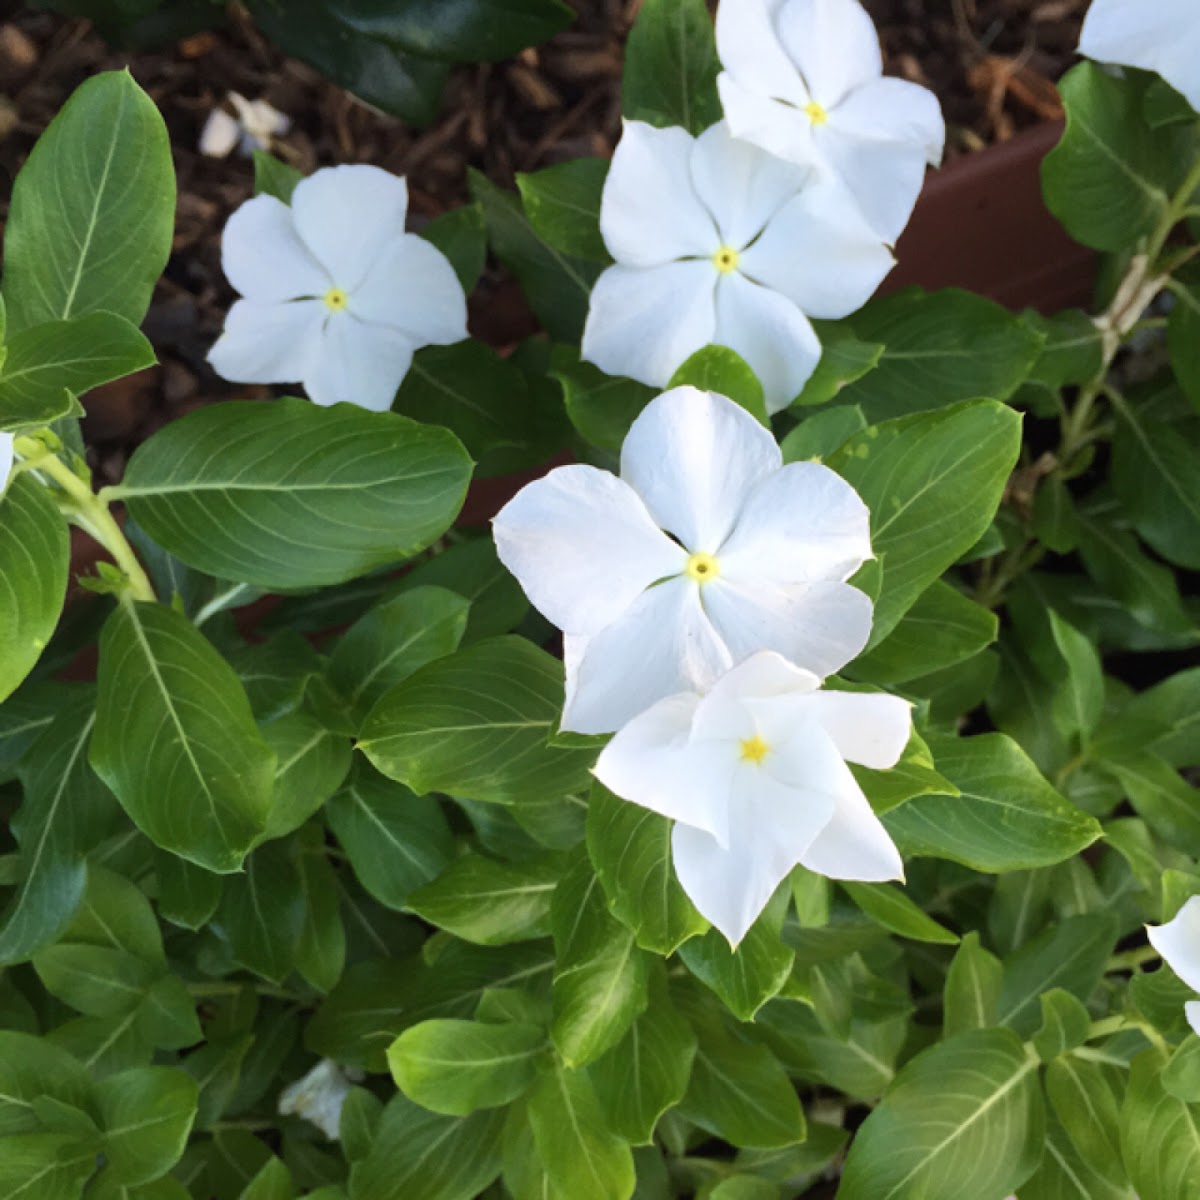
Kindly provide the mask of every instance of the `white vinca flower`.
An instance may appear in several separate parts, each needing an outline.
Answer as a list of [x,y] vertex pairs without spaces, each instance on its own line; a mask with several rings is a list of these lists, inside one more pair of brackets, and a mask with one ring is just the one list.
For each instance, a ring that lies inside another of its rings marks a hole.
[[345,1072],[332,1060],[322,1059],[316,1066],[300,1079],[287,1086],[280,1095],[277,1108],[281,1115],[297,1115],[313,1124],[332,1140],[338,1140],[340,1133],[340,1119],[343,1106],[352,1086],[352,1081],[362,1077],[357,1071]]
[[812,166],[858,208],[880,239],[893,244],[907,223],[923,184],[926,164],[939,165],[944,151],[945,125],[937,99],[929,90],[909,81],[883,76],[880,43],[871,19],[857,0],[721,0],[716,22],[718,52],[724,69],[718,81],[726,121],[733,134],[791,162]]
[[606,245],[616,262],[600,276],[593,290],[582,345],[582,356],[605,371],[663,388],[690,355],[712,343],[735,350],[755,372],[764,387],[768,410],[776,413],[795,399],[817,364],[822,349],[808,318],[841,318],[862,306],[894,264],[891,253],[856,214],[826,188],[808,186],[811,174],[733,137],[722,123],[695,138],[681,128],[658,129],[635,120],[626,123],[604,187],[600,223]]
[[911,705],[895,696],[820,691],[820,679],[772,652],[761,652],[734,668],[702,696],[687,692],[664,699],[623,727],[603,750],[593,772],[614,794],[675,820],[671,847],[677,878],[700,912],[736,947],[787,874],[798,864],[830,878],[875,881],[904,878],[901,857],[845,762],[849,761],[873,768],[888,768],[898,762],[911,733]]
[[[1188,987],[1200,993],[1200,896],[1192,896],[1182,907],[1174,919],[1161,926],[1148,926],[1147,931],[1150,942],[1167,964]],[[1196,1033],[1200,1035],[1200,1000],[1186,1002],[1185,1011],[1189,1024]]]
[[1195,0],[1094,0],[1084,20],[1078,52],[1097,61],[1134,67],[1156,72],[1187,99],[1192,107],[1200,111],[1200,7]]
[[11,471],[14,464],[14,438],[12,434],[0,432],[0,497],[4,494]]
[[249,156],[256,150],[269,150],[274,137],[286,134],[291,126],[291,119],[262,99],[251,101],[236,91],[228,91],[227,99],[237,112],[236,118],[218,106],[212,110],[202,130],[199,145],[200,153],[208,157],[225,158],[237,147],[243,155]]
[[264,193],[245,203],[230,218],[222,239],[224,273],[241,296],[229,312],[223,333],[208,356],[220,376],[242,383],[302,383],[313,401],[324,406],[346,401],[377,411],[388,410],[419,346],[452,344],[466,338],[466,297],[449,261],[429,242],[404,230],[408,199],[405,180],[370,165],[353,165],[322,169],[296,185],[290,206]]
[[561,466],[523,489],[493,520],[497,552],[537,609],[564,632],[567,675],[562,729],[585,733],[611,732],[665,696],[708,688],[733,665],[762,649],[775,649],[823,678],[858,655],[870,634],[873,608],[867,596],[844,582],[871,556],[868,510],[852,487],[824,465],[809,462],[786,465],[771,433],[726,397],[683,386],[654,399],[633,423],[621,450],[620,477],[588,465]]

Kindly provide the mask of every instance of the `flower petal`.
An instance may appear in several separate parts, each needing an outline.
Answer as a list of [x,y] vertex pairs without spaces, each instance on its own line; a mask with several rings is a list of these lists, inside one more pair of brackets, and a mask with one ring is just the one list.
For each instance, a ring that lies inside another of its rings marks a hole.
[[776,17],[776,28],[780,42],[802,76],[813,99],[828,111],[856,88],[882,74],[882,55],[878,36],[870,17],[858,0],[785,0]]
[[801,109],[811,98],[804,82],[778,36],[775,17],[785,0],[726,0],[718,7],[715,24],[718,55],[727,75],[760,95],[776,97]]
[[701,698],[692,692],[665,698],[624,725],[600,754],[593,773],[613,793],[654,812],[711,834],[722,844],[728,843],[731,789],[738,758],[723,747],[689,744],[692,720]]
[[582,345],[582,357],[610,375],[626,376],[654,386],[666,386],[674,373],[691,355],[711,342],[715,325],[714,294],[719,274],[710,261],[679,261],[649,268],[610,267],[601,274],[592,291]]
[[722,122],[710,128],[696,140],[690,161],[690,168],[696,191],[715,220],[719,233],[720,244],[742,250],[760,233],[779,209],[802,189],[810,177],[810,170],[782,160],[745,141],[734,139],[726,123]]
[[297,184],[292,196],[292,208],[297,232],[338,287],[352,293],[366,278],[384,245],[403,233],[408,203],[407,181],[371,165],[344,165],[320,170]]
[[844,581],[872,557],[869,510],[851,485],[829,468],[816,462],[787,463],[781,470],[760,481],[746,499],[736,525],[721,549],[719,558],[722,577],[734,580],[767,579],[780,585],[833,580]]
[[275,197],[263,194],[245,202],[231,216],[222,234],[222,268],[231,284],[242,296],[260,303],[322,296],[332,285],[332,279],[297,234],[291,210]]
[[833,741],[843,759],[874,769],[889,769],[898,762],[912,734],[912,705],[897,696],[829,691],[825,690],[805,698],[800,709],[806,718],[818,723]]
[[786,588],[765,580],[735,581],[722,577],[704,585],[703,607],[736,663],[763,649],[773,649],[790,661],[822,678],[834,673],[859,654],[869,638],[872,621],[872,602],[862,593],[844,583],[826,582]]
[[417,346],[452,344],[467,337],[467,305],[465,293],[448,259],[435,247],[424,239],[412,234],[405,234],[387,243],[380,251],[365,280],[350,296],[349,312],[371,323],[399,329]]
[[757,846],[739,839],[727,850],[709,833],[677,822],[672,832],[672,855],[675,872],[681,886],[701,914],[721,932],[735,949],[764,908],[787,871],[778,876],[773,863],[767,864],[756,854]]
[[712,340],[737,352],[754,371],[763,386],[768,412],[775,413],[787,407],[797,396],[815,369],[821,353],[820,343],[805,314],[786,296],[761,286],[735,270],[722,278],[716,294],[716,329]]
[[0,432],[0,497],[4,494],[15,459],[14,444],[14,434]]
[[687,556],[660,531],[633,490],[613,474],[587,465],[562,466],[523,488],[493,519],[493,532],[499,558],[520,583],[533,604],[549,621],[570,634],[592,637],[616,620],[656,581],[681,573]]
[[701,608],[696,583],[680,576],[646,590],[611,624],[590,639],[578,671],[574,695],[562,718],[562,729],[582,733],[602,733],[616,730],[661,699],[683,692],[703,691],[732,665],[729,655]]
[[600,221],[601,234],[611,254],[623,266],[654,267],[686,257],[710,257],[721,245],[714,222],[694,189],[689,164],[696,141],[682,128],[657,129],[641,121],[626,121],[603,190]]
[[1147,926],[1147,932],[1150,942],[1178,977],[1193,990],[1200,991],[1200,895],[1189,898],[1172,920],[1161,926]]
[[266,303],[239,299],[227,314],[223,333],[208,353],[208,360],[215,371],[225,379],[243,383],[294,383],[305,379],[319,351],[323,324],[328,314],[324,304],[318,300]]
[[717,83],[726,123],[734,136],[798,166],[822,167],[824,159],[814,134],[813,122],[801,111],[808,98],[795,104],[778,100],[729,72],[718,75]]
[[414,347],[412,340],[399,331],[361,321],[347,313],[333,314],[326,323],[317,354],[303,381],[310,398],[323,407],[346,401],[374,411],[386,411],[391,408],[396,393],[411,363]]
[[808,869],[829,878],[876,882],[904,878],[903,862],[897,849],[886,829],[875,815],[862,792],[851,776],[852,787],[842,793],[831,819],[802,857],[801,862]]
[[759,731],[772,740],[762,729],[761,714],[768,709],[786,709],[778,723],[781,728],[789,731],[795,727],[795,704],[780,702],[804,697],[820,688],[820,679],[811,672],[798,668],[774,651],[760,651],[743,660],[720,678],[706,694],[693,722],[692,736],[695,741],[741,739]]
[[742,254],[738,269],[748,278],[785,297],[807,315],[824,319],[841,318],[855,311],[868,300],[895,263],[892,254],[839,188],[824,183],[805,189],[778,212],[758,240]]
[[779,470],[783,457],[771,433],[741,407],[725,397],[686,386],[670,390],[653,400],[633,422],[621,450],[620,476],[640,495],[653,519],[680,540],[689,551],[716,552],[734,527],[746,499],[758,484]]

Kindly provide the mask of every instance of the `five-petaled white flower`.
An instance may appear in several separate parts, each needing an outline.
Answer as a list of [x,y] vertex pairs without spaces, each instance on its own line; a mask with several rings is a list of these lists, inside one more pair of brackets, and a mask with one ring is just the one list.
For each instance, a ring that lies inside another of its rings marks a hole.
[[795,399],[820,359],[821,347],[808,318],[841,318],[856,310],[868,299],[894,263],[890,253],[857,213],[829,189],[808,184],[811,174],[733,137],[722,123],[695,138],[681,128],[658,129],[634,120],[626,124],[603,191],[600,224],[606,245],[616,262],[594,284],[581,355],[604,370],[662,388],[690,356],[710,343],[726,346],[743,357],[764,385],[768,410],[779,411]]
[[[1200,992],[1200,896],[1190,897],[1172,920],[1161,926],[1148,926],[1147,931],[1150,942],[1177,976],[1193,990]],[[1185,1003],[1185,1012],[1190,1025],[1200,1035],[1200,999]]]
[[323,1059],[304,1076],[286,1087],[279,1096],[278,1111],[283,1115],[297,1115],[313,1124],[332,1140],[339,1140],[341,1112],[354,1080],[362,1077],[358,1071],[344,1072],[333,1060]]
[[372,166],[356,165],[322,169],[296,185],[290,207],[265,194],[244,203],[230,218],[223,235],[222,254],[225,273],[242,296],[229,311],[223,334],[210,351],[209,361],[224,378],[246,383],[303,383],[311,399],[322,406],[347,401],[378,412],[389,408],[417,347],[450,344],[466,338],[466,296],[448,260],[429,242],[404,230],[408,199],[406,181]]
[[1200,9],[1194,0],[1094,0],[1085,18],[1079,44],[1079,52],[1097,61],[1135,67],[1156,72],[1187,99],[1192,107],[1200,111]]
[[620,477],[587,465],[562,466],[524,488],[494,519],[494,536],[500,558],[521,584],[535,607],[564,632],[567,674],[563,729],[586,733],[610,732],[667,695],[710,688],[730,667],[762,649],[774,649],[823,678],[859,654],[869,635],[873,608],[867,596],[844,582],[871,556],[868,510],[853,488],[827,467],[809,462],[786,465],[771,433],[729,399],[684,386],[657,397],[634,422],[621,450]]
[[11,471],[14,464],[14,438],[12,434],[0,432],[0,497],[4,494]]
[[820,679],[770,651],[757,653],[725,675],[705,696],[688,693],[668,697],[628,723],[603,750],[593,771],[614,794],[673,819],[672,850],[676,875],[700,912],[736,947],[781,882],[797,864],[831,878],[877,881],[904,877],[900,855],[845,762],[876,768],[891,767],[898,761],[911,734],[911,711],[908,702],[892,696],[820,690]]
[[726,121],[733,134],[790,161],[813,166],[824,180],[835,181],[881,239],[892,244],[906,226],[922,186],[926,164],[939,165],[944,149],[945,127],[939,104],[931,91],[905,80],[883,76],[880,44],[871,19],[857,0],[721,0],[716,23],[718,52],[725,71],[717,79]]

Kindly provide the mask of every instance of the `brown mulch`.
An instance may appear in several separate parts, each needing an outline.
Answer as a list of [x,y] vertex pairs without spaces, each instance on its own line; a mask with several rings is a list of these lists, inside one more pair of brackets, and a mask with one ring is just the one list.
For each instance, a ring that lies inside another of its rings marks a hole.
[[[87,22],[21,9],[0,26],[0,218],[5,213],[11,180],[37,137],[73,89],[95,71],[128,65],[164,113],[174,147],[180,194],[174,252],[144,327],[163,363],[159,369],[91,396],[85,431],[104,480],[118,479],[130,450],[166,421],[207,400],[256,392],[215,378],[203,361],[232,298],[219,267],[219,233],[230,212],[252,192],[251,163],[236,154],[225,160],[200,157],[196,147],[205,119],[230,89],[268,101],[295,123],[274,151],[304,172],[335,162],[362,161],[408,176],[414,225],[464,201],[468,166],[509,187],[515,174],[583,155],[609,155],[619,134],[621,48],[641,0],[571,0],[580,17],[569,31],[505,64],[458,67],[450,80],[439,120],[423,131],[367,108],[299,62],[285,58],[242,19],[217,32],[198,34],[166,50],[126,55],[107,46]],[[1071,65],[1086,0],[863,0],[879,27],[889,71],[931,87],[941,99],[949,127],[948,156],[970,153],[1059,113],[1053,82]],[[473,298],[472,332],[495,345],[509,344],[528,330],[525,308],[510,282],[490,273]]]

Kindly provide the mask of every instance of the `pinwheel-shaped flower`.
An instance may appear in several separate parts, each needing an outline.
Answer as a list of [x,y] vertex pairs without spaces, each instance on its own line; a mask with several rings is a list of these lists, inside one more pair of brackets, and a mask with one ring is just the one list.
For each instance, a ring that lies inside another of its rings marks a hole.
[[[1148,926],[1147,931],[1150,942],[1177,976],[1193,990],[1200,992],[1200,896],[1192,896],[1182,907],[1172,920],[1159,927]],[[1200,999],[1185,1003],[1185,1012],[1189,1023],[1196,1033],[1200,1035]]]
[[761,652],[734,668],[703,697],[689,692],[664,699],[623,727],[600,754],[594,773],[614,794],[675,820],[671,850],[678,879],[699,910],[736,947],[786,875],[798,864],[831,878],[877,881],[904,877],[900,855],[845,763],[849,761],[873,768],[891,767],[898,761],[911,733],[910,704],[893,696],[821,691],[819,678],[771,652]]
[[14,439],[12,434],[0,432],[0,497],[4,494],[14,461]]
[[408,202],[406,181],[373,166],[357,165],[323,169],[296,185],[290,206],[263,194],[243,204],[230,219],[223,234],[222,255],[225,274],[243,297],[229,311],[223,334],[210,351],[209,361],[224,378],[246,383],[302,383],[313,401],[324,406],[346,401],[377,411],[388,409],[418,347],[454,343],[466,337],[466,297],[448,260],[432,244],[403,230]]
[[1192,107],[1200,111],[1200,9],[1194,0],[1094,0],[1084,21],[1078,52],[1098,61],[1135,67],[1156,72],[1185,97]]
[[769,411],[779,411],[796,398],[820,358],[820,345],[808,318],[840,318],[858,309],[870,296],[894,263],[890,253],[853,210],[827,189],[805,186],[811,175],[731,136],[725,125],[716,125],[696,139],[680,128],[657,129],[640,122],[627,122],[604,188],[600,222],[605,243],[617,263],[602,273],[593,290],[582,345],[583,357],[607,372],[663,388],[689,356],[709,344],[725,345],[743,357],[763,384]]
[[944,150],[945,126],[937,100],[929,90],[904,80],[883,76],[879,40],[870,18],[857,0],[721,0],[716,23],[718,52],[724,69],[718,81],[726,121],[732,133],[792,162],[813,166],[824,180],[836,181],[880,238],[893,243],[905,227],[922,187],[926,164],[939,165]]
[[870,633],[872,608],[867,596],[843,582],[871,556],[868,511],[856,492],[832,470],[815,463],[783,464],[779,447],[768,431],[730,399],[680,387],[654,400],[634,422],[621,450],[620,477],[584,464],[562,467],[524,488],[493,521],[498,554],[539,610],[565,633],[567,673],[563,729],[587,733],[611,732],[657,701],[678,692],[705,690],[736,663],[761,649],[774,649],[822,677],[840,668],[862,649]]

